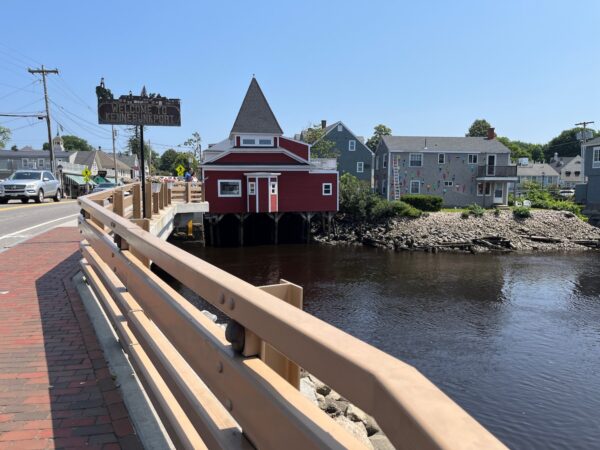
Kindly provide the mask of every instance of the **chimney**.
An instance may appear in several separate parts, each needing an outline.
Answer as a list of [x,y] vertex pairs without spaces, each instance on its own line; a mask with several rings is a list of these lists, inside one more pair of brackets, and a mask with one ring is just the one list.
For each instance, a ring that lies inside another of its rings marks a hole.
[[490,140],[494,139],[496,136],[495,132],[495,128],[491,127],[487,129],[487,139]]
[[558,156],[558,152],[555,152],[554,155],[554,160],[557,161],[559,160]]
[[322,129],[325,129],[327,125],[327,121],[325,120],[321,120],[321,125]]

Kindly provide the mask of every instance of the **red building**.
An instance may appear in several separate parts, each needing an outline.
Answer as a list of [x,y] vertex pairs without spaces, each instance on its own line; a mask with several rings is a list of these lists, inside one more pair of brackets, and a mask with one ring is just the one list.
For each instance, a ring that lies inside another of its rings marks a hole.
[[334,162],[319,160],[311,161],[309,145],[283,136],[283,132],[268,103],[257,81],[253,77],[228,138],[209,147],[204,153],[201,167],[206,199],[209,203],[210,213],[207,217],[211,226],[221,221],[225,215],[233,214],[240,223],[240,240],[243,244],[244,222],[250,216],[263,213],[274,222],[274,238],[277,242],[279,220],[287,213],[299,215],[307,224],[318,213],[328,220],[338,209],[338,173]]

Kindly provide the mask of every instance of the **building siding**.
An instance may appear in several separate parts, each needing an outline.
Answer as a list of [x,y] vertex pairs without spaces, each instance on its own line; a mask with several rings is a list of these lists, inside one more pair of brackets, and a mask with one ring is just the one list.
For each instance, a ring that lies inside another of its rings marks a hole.
[[600,167],[596,168],[593,167],[593,148],[600,148],[600,143],[597,144],[586,147],[585,154],[584,169],[584,173],[587,178],[586,199],[586,203],[588,206],[592,206],[596,209],[600,209]]
[[[349,173],[366,182],[371,186],[373,181],[373,154],[369,148],[359,140],[345,127],[342,123],[342,131],[338,131],[338,127],[336,124],[323,139],[325,139],[335,143],[335,149],[338,153],[338,170],[340,174]],[[357,162],[364,162],[363,173],[357,172]],[[356,144],[354,152],[349,150],[349,141],[355,140]]]

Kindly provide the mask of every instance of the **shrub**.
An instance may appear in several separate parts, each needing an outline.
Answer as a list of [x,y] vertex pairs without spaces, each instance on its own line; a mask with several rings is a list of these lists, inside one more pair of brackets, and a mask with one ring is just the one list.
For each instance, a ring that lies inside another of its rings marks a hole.
[[496,208],[493,213],[495,217],[499,217],[501,213],[500,214],[500,209]]
[[515,219],[522,219],[531,217],[531,212],[530,208],[522,206],[517,207],[513,208],[513,215]]
[[582,206],[575,203],[573,201],[561,199],[555,199],[549,191],[543,189],[538,183],[532,182],[525,182],[522,187],[526,190],[523,197],[531,202],[531,206],[535,208],[557,210],[572,212],[581,218]]
[[461,214],[461,218],[464,219],[468,219],[470,217],[470,213],[467,211],[462,211]]
[[374,219],[377,220],[389,219],[395,217],[406,217],[415,218],[420,217],[422,213],[421,211],[402,201],[388,201],[380,197],[373,206],[370,216]]
[[409,204],[422,211],[432,211],[430,212],[439,211],[442,209],[443,198],[439,196],[420,194],[406,194],[401,196],[402,201]]
[[473,215],[476,217],[481,217],[484,215],[485,209],[479,205],[475,204],[472,204],[467,207],[468,213]]

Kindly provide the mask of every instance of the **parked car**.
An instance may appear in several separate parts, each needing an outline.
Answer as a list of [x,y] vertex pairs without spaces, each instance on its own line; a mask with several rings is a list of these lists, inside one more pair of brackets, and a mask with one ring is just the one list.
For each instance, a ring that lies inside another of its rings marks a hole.
[[43,202],[45,198],[52,198],[56,203],[62,199],[62,187],[60,183],[51,172],[42,170],[17,170],[7,179],[0,183],[0,203],[4,204],[13,199],[19,199],[23,203],[27,203],[29,199],[33,199],[38,203]]
[[100,183],[96,185],[93,190],[92,193],[96,193],[108,190],[116,187],[118,186],[114,183]]
[[566,197],[571,197],[575,195],[575,190],[573,189],[563,189],[559,191],[559,196]]

